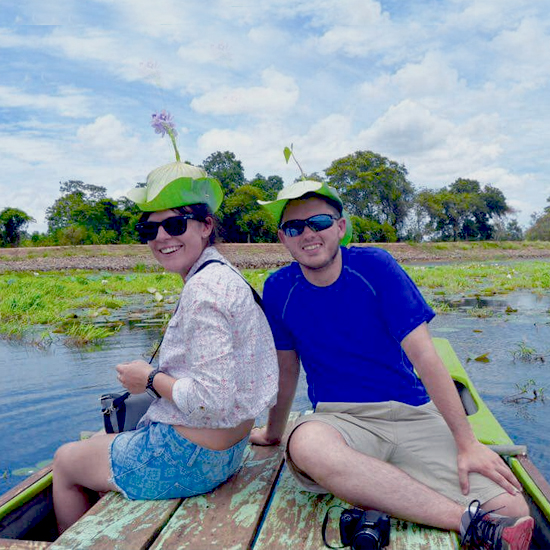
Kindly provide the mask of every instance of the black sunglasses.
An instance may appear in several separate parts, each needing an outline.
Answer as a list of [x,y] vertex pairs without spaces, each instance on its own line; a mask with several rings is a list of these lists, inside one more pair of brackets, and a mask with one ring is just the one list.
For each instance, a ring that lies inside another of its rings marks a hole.
[[178,236],[184,234],[187,229],[187,220],[192,219],[203,222],[206,220],[193,214],[184,214],[186,215],[175,216],[167,218],[161,222],[147,221],[139,223],[135,226],[140,238],[145,241],[149,241],[154,240],[157,236],[159,228],[162,226],[165,231],[171,236]]
[[329,228],[333,225],[334,221],[340,218],[327,214],[319,214],[304,220],[295,219],[284,222],[280,227],[286,236],[291,237],[295,237],[302,234],[306,226],[310,228],[313,231],[317,232],[325,230]]

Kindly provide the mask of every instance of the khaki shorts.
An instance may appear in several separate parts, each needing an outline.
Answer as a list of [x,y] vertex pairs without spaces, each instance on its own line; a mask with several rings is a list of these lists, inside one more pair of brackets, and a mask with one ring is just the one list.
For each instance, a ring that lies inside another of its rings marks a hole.
[[[366,455],[379,459],[395,466],[427,486],[466,507],[474,498],[483,503],[505,492],[502,487],[480,474],[469,473],[470,493],[466,496],[461,493],[457,469],[457,450],[453,436],[441,414],[432,402],[416,407],[393,401],[388,402],[360,404],[356,403],[319,403],[315,413],[300,417],[292,429],[291,436],[298,426],[306,422],[315,421],[326,423],[336,429],[351,448]],[[293,463],[289,455],[287,442],[286,457],[288,468],[299,483],[310,492],[328,493]]]

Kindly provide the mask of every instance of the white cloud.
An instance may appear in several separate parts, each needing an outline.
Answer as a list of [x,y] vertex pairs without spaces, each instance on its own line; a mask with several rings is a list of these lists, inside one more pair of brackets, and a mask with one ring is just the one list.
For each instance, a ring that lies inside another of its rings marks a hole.
[[129,130],[114,115],[110,114],[98,118],[92,123],[79,128],[77,132],[77,138],[79,147],[87,152],[100,156],[107,160],[129,160],[136,157],[139,153],[140,143],[136,137],[131,135]]
[[528,88],[540,86],[547,86],[550,75],[550,31],[543,21],[532,18],[524,18],[515,29],[502,31],[493,41],[492,46],[499,55],[502,61],[498,71],[501,78],[523,83]]
[[404,100],[396,106],[392,106],[369,128],[360,133],[358,137],[360,142],[373,149],[380,148],[398,156],[405,154],[413,155],[440,147],[446,140],[453,127],[452,123],[434,115],[426,108],[412,100]]
[[289,77],[270,67],[262,72],[263,86],[241,87],[224,87],[208,92],[201,96],[192,100],[191,107],[196,111],[203,114],[224,115],[249,114],[257,116],[282,116],[296,104],[299,96],[299,89],[293,78]]
[[0,105],[6,108],[19,109],[46,110],[53,111],[65,117],[80,117],[90,115],[92,102],[90,97],[86,93],[81,90],[75,89],[69,86],[59,86],[55,94],[33,93],[26,92],[22,89],[11,86],[4,86],[0,85]]

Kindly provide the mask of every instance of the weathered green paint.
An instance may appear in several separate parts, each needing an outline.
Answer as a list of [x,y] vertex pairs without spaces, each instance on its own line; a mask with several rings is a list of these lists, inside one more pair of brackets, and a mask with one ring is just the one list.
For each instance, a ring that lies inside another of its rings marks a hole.
[[153,546],[151,550],[192,549],[224,549],[245,550],[251,547],[260,519],[283,462],[283,447],[253,447],[247,448],[243,466],[237,475],[211,493],[198,498],[184,500]]
[[75,524],[66,531],[50,546],[50,550],[84,550],[88,549],[101,550],[139,550],[148,548],[180,504],[181,499],[153,501],[129,501],[117,493],[109,493],[103,498]]
[[[331,495],[320,495],[300,490],[285,466],[267,515],[253,550],[322,550],[326,548],[322,539],[321,526],[327,510],[335,504],[348,508],[350,506]],[[435,529],[426,528],[406,522],[392,520],[391,540],[387,550],[455,550],[459,548],[457,538],[455,534]],[[333,509],[326,536],[333,545],[339,545],[338,521],[341,510]]]

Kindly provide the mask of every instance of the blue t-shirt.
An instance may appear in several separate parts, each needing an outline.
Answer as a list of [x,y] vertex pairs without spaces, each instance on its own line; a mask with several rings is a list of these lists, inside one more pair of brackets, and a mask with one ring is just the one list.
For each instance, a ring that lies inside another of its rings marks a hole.
[[411,279],[389,253],[381,249],[352,247],[348,249],[342,247],[342,271],[337,281],[327,287],[319,287],[309,283],[296,262],[279,270],[270,276],[265,283],[263,297],[266,314],[273,332],[277,350],[295,350],[299,355],[307,377],[309,398],[315,407],[318,402],[379,402],[392,400],[416,406],[430,401],[427,393],[400,344],[409,333],[424,322],[429,322],[435,315]]

